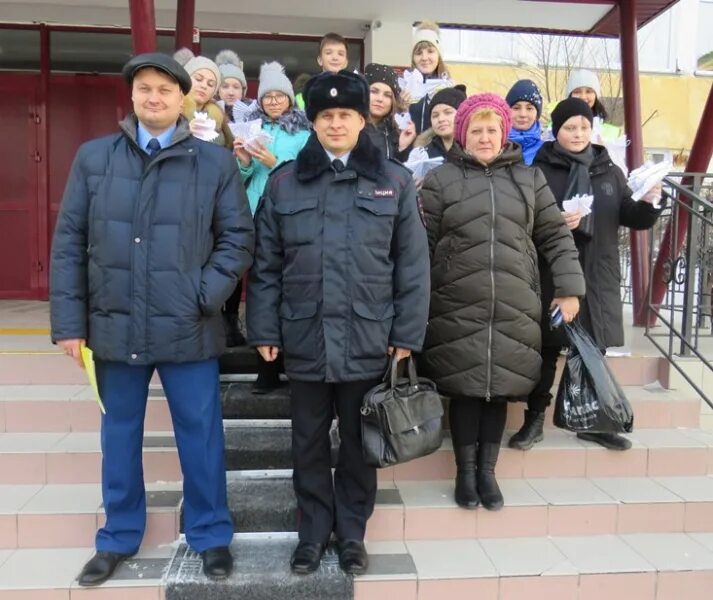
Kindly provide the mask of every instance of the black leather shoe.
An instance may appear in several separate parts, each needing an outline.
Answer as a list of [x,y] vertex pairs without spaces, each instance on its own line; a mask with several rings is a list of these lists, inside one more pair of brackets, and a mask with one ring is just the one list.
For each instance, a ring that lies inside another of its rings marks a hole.
[[629,450],[632,446],[631,441],[624,437],[616,433],[588,433],[578,433],[577,437],[582,440],[594,442],[608,449],[618,451],[624,451]]
[[217,580],[227,578],[231,574],[233,567],[233,558],[228,547],[215,547],[200,553],[203,560],[203,571],[205,575],[211,579]]
[[337,546],[340,567],[348,574],[355,575],[360,575],[365,573],[368,567],[368,555],[363,541],[351,539],[353,540],[342,540],[338,541]]
[[120,554],[111,552],[97,551],[97,553],[86,563],[78,577],[78,584],[85,587],[96,586],[101,584],[111,577],[118,565],[123,561],[132,555]]
[[308,542],[300,541],[294,551],[291,558],[290,565],[293,572],[297,574],[308,574],[314,572],[319,568],[322,556],[325,550],[325,546],[321,544]]

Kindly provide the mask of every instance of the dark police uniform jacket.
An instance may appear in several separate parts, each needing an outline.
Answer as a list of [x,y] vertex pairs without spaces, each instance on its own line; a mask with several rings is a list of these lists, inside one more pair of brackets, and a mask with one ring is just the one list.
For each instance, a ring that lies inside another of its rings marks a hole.
[[282,165],[271,174],[256,215],[256,255],[249,282],[247,305],[247,332],[251,346],[278,346],[283,350],[287,375],[294,380],[337,382],[357,381],[380,377],[386,371],[388,346],[420,351],[425,335],[429,297],[429,264],[427,239],[410,173],[397,162],[385,159],[363,131],[343,173],[336,172],[314,132],[296,160]]

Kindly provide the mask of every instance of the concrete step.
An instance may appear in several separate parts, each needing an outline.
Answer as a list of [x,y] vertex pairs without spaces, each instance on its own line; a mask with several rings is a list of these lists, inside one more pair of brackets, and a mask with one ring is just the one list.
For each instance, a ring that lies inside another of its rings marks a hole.
[[[0,433],[0,484],[48,484],[96,483],[101,481],[101,457],[100,439],[98,433]],[[182,477],[173,435],[165,432],[145,432],[143,454],[144,476],[146,482],[171,481],[180,481]]]
[[[623,477],[705,475],[713,472],[713,433],[696,429],[681,428],[677,429],[641,429],[627,436],[633,443],[632,449],[625,452],[610,451],[596,444],[580,440],[572,433],[557,429],[547,430],[544,441],[525,452],[502,447],[497,466],[497,475],[503,478],[590,477]],[[455,475],[455,465],[450,437],[446,436],[440,450],[430,455],[401,465],[378,470],[380,481],[452,479]],[[505,432],[503,443],[504,447],[514,431]]]
[[[545,440],[527,453],[503,447],[498,464],[498,475],[503,478],[645,476],[668,476],[703,475],[713,472],[713,433],[695,429],[642,429],[629,436],[633,442],[633,449],[622,453],[609,451],[595,444],[578,440],[573,434],[555,429],[546,431]],[[101,454],[99,436],[95,433],[0,433],[0,484],[93,483],[100,481]],[[226,463],[229,470],[291,468],[291,435],[288,421],[277,427],[266,421],[268,426],[257,428],[226,424]],[[440,450],[429,456],[401,465],[379,470],[378,477],[382,481],[451,479],[454,475],[455,467],[450,439],[447,435]],[[147,482],[182,480],[174,437],[167,432],[146,432],[144,445],[144,473]]]
[[319,570],[309,578],[290,574],[288,561],[297,539],[278,537],[236,537],[232,549],[237,558],[235,572],[226,582],[211,582],[201,575],[199,559],[182,544],[174,556],[166,581],[166,600],[178,600],[246,598],[265,600],[283,597],[302,598],[376,600],[471,600],[476,597],[491,600],[519,600],[523,598],[581,600],[609,599],[614,600],[708,600],[713,579],[713,534],[635,534],[621,535],[497,539],[388,542],[367,542],[371,564],[366,575],[348,579],[341,575],[333,549],[328,551]]
[[163,591],[163,579],[175,549],[172,544],[156,547],[144,546],[136,556],[126,561],[119,566],[110,580],[96,588],[80,588],[76,582],[76,577],[85,563],[94,553],[93,546],[73,547],[68,545],[60,548],[0,550],[0,599],[9,600],[161,600]]
[[[0,548],[42,548],[75,546],[80,547],[94,545],[96,530],[105,523],[100,484],[56,484],[38,485],[0,485]],[[180,482],[147,485],[147,528],[143,545],[152,546],[170,544],[177,539],[179,531],[179,512],[183,494]]]
[[[85,432],[98,431],[100,427],[100,414],[91,389],[86,385],[56,385],[0,386],[0,433],[65,432]],[[664,389],[657,385],[644,386],[625,386],[624,390],[634,409],[636,428],[698,427],[700,420],[700,400],[685,392]],[[252,381],[234,381],[220,384],[225,419],[290,419],[289,386],[285,385],[268,394],[258,395],[251,392]],[[152,431],[172,431],[172,424],[164,392],[160,385],[150,388],[146,414],[146,429]],[[524,403],[511,403],[508,408],[508,429],[518,429],[523,420]],[[552,428],[553,407],[549,408],[545,426]]]
[[[368,524],[367,539],[374,541],[400,541],[406,539],[476,539],[482,537],[526,537],[544,535],[583,535],[629,533],[713,532],[713,476],[696,477],[628,478],[500,479],[506,505],[502,512],[494,513],[483,509],[472,511],[460,509],[453,500],[453,480],[382,482],[377,492],[375,512]],[[237,532],[296,531],[297,511],[290,472],[270,477],[245,476],[240,473],[229,473],[228,499]]]

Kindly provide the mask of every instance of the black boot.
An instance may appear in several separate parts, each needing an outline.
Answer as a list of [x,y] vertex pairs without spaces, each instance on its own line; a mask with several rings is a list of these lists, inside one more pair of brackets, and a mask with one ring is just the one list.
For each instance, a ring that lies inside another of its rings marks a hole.
[[500,448],[499,444],[488,442],[480,442],[478,445],[477,460],[477,490],[482,506],[489,510],[500,510],[504,505],[504,500],[501,492],[495,477],[495,468],[497,461]]
[[480,502],[476,487],[476,446],[474,445],[455,446],[454,451],[457,468],[457,473],[455,483],[455,500],[459,507],[470,509],[476,509]]
[[545,415],[544,411],[536,411],[526,410],[524,423],[518,432],[511,437],[508,443],[509,448],[518,449],[524,451],[530,450],[536,444],[544,439],[543,431]]
[[109,579],[121,562],[131,557],[127,555],[103,551],[97,551],[95,555],[86,563],[78,577],[78,585],[85,587],[99,585]]
[[577,437],[586,441],[594,442],[608,449],[618,451],[625,451],[630,449],[632,445],[631,441],[624,437],[616,433],[598,433],[591,432],[587,433],[578,433]]

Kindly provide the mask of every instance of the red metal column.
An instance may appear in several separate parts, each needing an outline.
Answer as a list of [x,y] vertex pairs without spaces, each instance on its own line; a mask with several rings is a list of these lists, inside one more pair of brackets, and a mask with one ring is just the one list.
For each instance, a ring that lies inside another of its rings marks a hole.
[[[664,270],[667,259],[678,256],[685,241],[688,227],[689,214],[687,210],[679,210],[678,228],[674,238],[677,242],[676,252],[671,252],[672,237],[674,234],[671,227],[672,221],[668,225],[661,243],[654,270],[652,283],[651,304],[656,305],[660,304],[664,297],[667,285],[664,281]],[[686,173],[701,173],[707,171],[713,152],[713,85],[712,83],[706,104],[702,112],[700,121],[685,170]],[[689,185],[693,183],[692,178],[683,178],[682,185]],[[652,316],[650,325],[654,325],[655,320]]]
[[131,26],[134,54],[139,54],[147,52],[155,52],[157,48],[157,42],[154,4],[153,0],[129,0]]
[[177,0],[176,29],[175,48],[177,50],[185,47],[191,49],[195,52],[193,45],[193,32],[195,20],[195,0]]
[[[620,40],[624,110],[625,116],[625,130],[629,143],[627,147],[627,163],[630,171],[641,165],[643,160],[643,141],[641,121],[639,75],[638,66],[637,17],[637,0],[619,0],[620,20]],[[631,245],[631,264],[632,298],[635,326],[644,326],[646,322],[647,307],[646,296],[649,279],[649,231],[632,231],[630,235]]]

